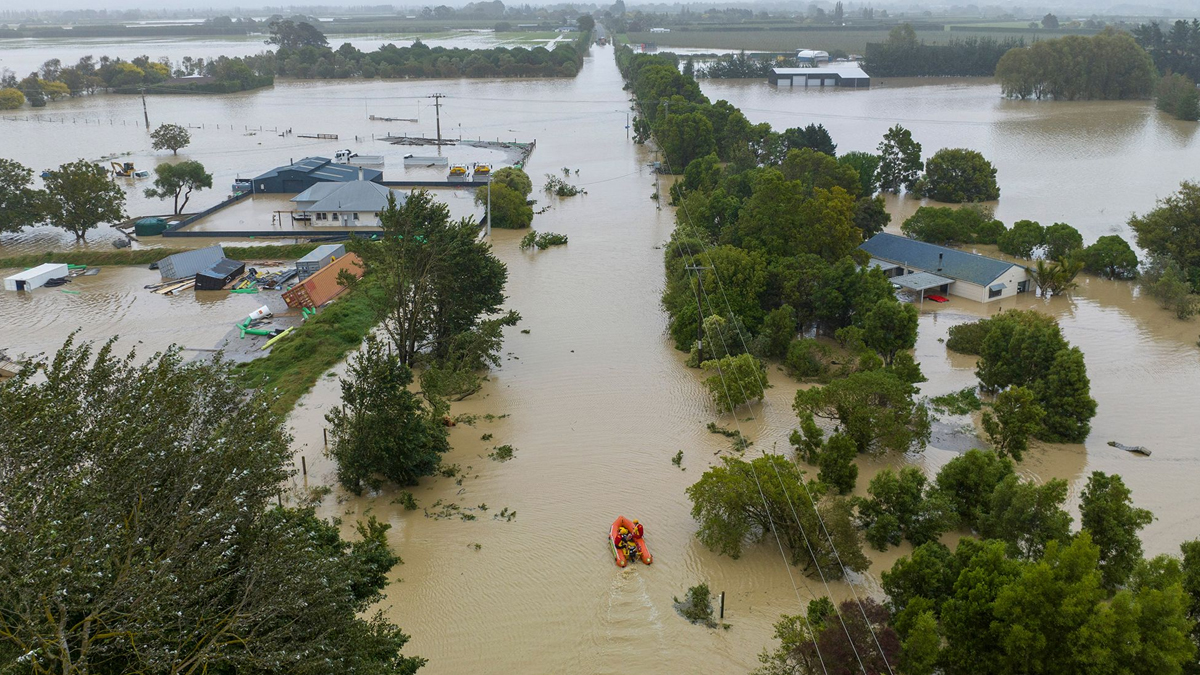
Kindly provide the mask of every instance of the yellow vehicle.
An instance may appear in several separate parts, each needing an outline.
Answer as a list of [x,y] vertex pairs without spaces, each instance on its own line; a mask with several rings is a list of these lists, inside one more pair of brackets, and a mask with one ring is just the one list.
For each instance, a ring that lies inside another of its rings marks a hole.
[[449,172],[450,176],[455,177],[459,177],[467,175],[467,167],[463,165],[452,165]]
[[475,164],[474,174],[478,176],[485,176],[489,174],[491,170],[490,165],[486,164]]
[[123,177],[131,177],[135,172],[134,162],[128,162],[120,163],[113,161],[115,162],[110,162],[111,169],[114,176]]

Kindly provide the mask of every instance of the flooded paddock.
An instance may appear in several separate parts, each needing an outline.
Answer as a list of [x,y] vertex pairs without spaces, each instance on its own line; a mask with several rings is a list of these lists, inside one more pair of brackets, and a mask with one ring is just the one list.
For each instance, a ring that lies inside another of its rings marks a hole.
[[[373,515],[391,524],[390,541],[406,564],[395,568],[382,608],[413,637],[405,652],[429,658],[426,673],[617,673],[640,667],[656,672],[744,672],[753,668],[781,613],[796,613],[814,596],[847,597],[847,584],[824,585],[784,565],[773,542],[749,548],[738,561],[711,553],[698,543],[685,491],[730,444],[704,427],[710,421],[741,428],[756,443],[748,452],[787,451],[796,383],[772,367],[766,402],[734,417],[714,415],[699,371],[687,368],[666,334],[661,247],[675,226],[673,211],[654,207],[653,153],[630,142],[625,125],[629,104],[610,49],[595,47],[577,79],[282,83],[270,90],[218,97],[151,99],[151,120],[205,123],[183,155],[204,162],[223,185],[236,176],[346,146],[345,138],[403,128],[368,120],[368,114],[402,113],[433,91],[445,93],[442,128],[461,135],[539,141],[528,166],[538,201],[534,229],[568,234],[570,244],[538,252],[517,249],[523,232],[495,230],[491,245],[509,267],[508,306],[522,313],[522,323],[508,332],[499,367],[481,392],[452,410],[481,417],[452,429],[448,463],[462,467],[460,477],[427,479],[411,490],[421,507],[411,512],[396,502],[398,487],[359,497],[334,489],[319,508],[322,516],[341,518],[348,537],[357,518]],[[1062,220],[1076,225],[1088,241],[1121,227],[1130,210],[1143,210],[1194,172],[1196,160],[1171,147],[1193,144],[1145,103],[1091,106],[1036,104],[1012,113],[991,84],[940,82],[934,85],[784,98],[763,83],[704,82],[707,94],[739,104],[753,122],[768,120],[778,126],[825,122],[841,150],[872,149],[895,114],[931,151],[940,145],[978,147],[1000,167],[1001,219]],[[1171,552],[1200,531],[1200,466],[1195,447],[1200,380],[1196,322],[1179,322],[1128,284],[1084,277],[1073,295],[1044,302],[1028,294],[986,306],[961,300],[923,306],[916,355],[928,379],[922,393],[937,396],[975,383],[973,358],[949,353],[942,342],[951,326],[1012,307],[1034,307],[1057,317],[1068,340],[1083,349],[1099,410],[1085,445],[1034,447],[1020,467],[1029,476],[1070,480],[1073,507],[1090,470],[1121,472],[1138,502],[1159,518],[1144,531],[1147,553]],[[158,278],[148,270],[108,268],[92,280],[97,296],[36,292],[32,300],[0,293],[0,344],[52,350],[77,325],[96,340],[119,334],[123,344],[210,346],[255,303],[252,296],[145,298],[140,286]],[[36,168],[128,149],[141,167],[171,156],[151,153],[143,129],[112,125],[104,135],[84,126],[0,120],[0,134],[16,140],[7,154]],[[296,487],[334,485],[333,465],[322,454],[323,414],[339,402],[337,370],[320,381],[289,418],[297,458],[304,456],[309,474],[294,476]],[[671,600],[701,580],[726,594],[727,632],[692,626],[675,614]],[[863,460],[858,492],[882,467],[913,463],[932,472],[972,443],[953,420],[924,454]],[[604,538],[618,513],[644,521],[655,564],[615,568]],[[81,116],[133,120],[142,116],[138,99],[104,95],[56,104]],[[208,127],[231,122],[341,133],[336,143]],[[540,192],[543,176],[566,168],[588,194],[562,200]],[[62,246],[41,230],[0,239],[0,255]],[[877,592],[878,575],[909,547],[874,553],[869,573],[856,580],[859,594]],[[1154,457],[1141,458],[1107,447],[1109,439],[1150,447]],[[514,460],[498,464],[486,455],[502,443],[516,448]],[[375,155],[393,148],[369,139],[348,147]],[[412,132],[433,134],[433,120],[424,113]],[[1116,146],[1082,150],[1089,134]],[[796,109],[774,120],[762,110]],[[1075,132],[1062,110],[1078,110]],[[1168,154],[1152,162],[1152,147]],[[217,188],[200,205],[217,202]],[[682,449],[682,468],[670,461]]]

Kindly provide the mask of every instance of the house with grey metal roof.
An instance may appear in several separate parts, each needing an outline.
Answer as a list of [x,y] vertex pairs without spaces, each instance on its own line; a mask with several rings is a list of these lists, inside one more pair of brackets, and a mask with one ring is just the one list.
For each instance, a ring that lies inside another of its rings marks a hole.
[[[387,206],[388,196],[393,194],[391,188],[365,179],[342,183],[318,183],[289,200],[297,205],[292,217],[297,220],[305,220],[316,226],[355,227],[381,227],[379,215]],[[406,197],[401,193],[395,193],[396,202],[401,205]]]
[[882,232],[859,246],[871,256],[870,265],[882,269],[894,284],[920,293],[922,298],[930,292],[957,296],[985,303],[1026,292],[1029,286],[1028,270],[1024,266],[1002,260]]
[[382,172],[378,170],[333,163],[331,159],[322,157],[306,157],[299,161],[273,169],[252,179],[251,191],[255,193],[299,193],[317,184],[324,182],[346,182],[362,180],[378,183],[382,181]]

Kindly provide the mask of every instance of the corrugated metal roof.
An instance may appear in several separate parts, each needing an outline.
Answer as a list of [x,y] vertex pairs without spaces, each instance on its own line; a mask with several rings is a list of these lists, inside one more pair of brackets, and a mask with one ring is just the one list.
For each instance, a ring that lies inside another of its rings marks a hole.
[[1021,267],[1013,263],[938,245],[931,244],[887,233],[880,233],[859,246],[874,258],[903,265],[909,268],[929,271],[952,279],[965,281],[986,287],[1014,266]]
[[162,279],[166,280],[190,277],[204,270],[225,257],[222,246],[218,244],[208,247],[180,253],[165,258],[157,262]]
[[869,79],[869,75],[858,66],[840,66],[838,67],[812,68],[772,68],[773,72],[777,75],[791,76],[802,75],[816,77],[820,76],[825,77],[836,76],[845,79]]
[[[308,207],[304,210],[319,212],[378,212],[386,209],[388,196],[393,191],[389,188],[372,181],[355,181],[338,184],[336,189],[323,198]],[[403,203],[403,195],[398,195],[398,203]]]
[[889,280],[893,283],[909,289],[920,291],[938,287],[949,284],[955,281],[949,278],[925,272],[917,272],[915,273],[893,277]]
[[318,247],[298,260],[296,263],[317,262],[330,255],[339,257],[345,254],[345,246],[342,244],[326,244]]

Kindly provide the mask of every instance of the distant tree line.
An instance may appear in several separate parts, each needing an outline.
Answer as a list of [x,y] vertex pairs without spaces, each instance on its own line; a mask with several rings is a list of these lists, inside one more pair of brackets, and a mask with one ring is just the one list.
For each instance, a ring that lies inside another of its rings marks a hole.
[[892,29],[887,40],[881,43],[867,43],[864,68],[873,77],[941,76],[990,76],[994,74],[997,64],[1003,55],[1013,48],[1026,46],[1023,38],[1007,38],[1003,40],[973,37],[963,39],[953,38],[945,45],[930,45],[917,41],[915,33],[910,25],[906,24]]
[[1193,81],[1200,79],[1200,18],[1191,21],[1177,20],[1165,33],[1158,22],[1139,25],[1132,30],[1132,34],[1137,43],[1149,53],[1160,73],[1172,72],[1187,76]]
[[275,53],[276,71],[279,76],[307,79],[329,78],[340,79],[360,77],[365,78],[542,77],[573,77],[579,70],[590,37],[587,33],[573,43],[559,43],[552,51],[540,46],[529,49],[524,47],[479,49],[432,47],[418,41],[408,48],[387,44],[368,54],[346,43],[336,50],[310,44],[299,48],[281,48]]
[[1066,100],[1116,100],[1149,98],[1153,92],[1156,73],[1152,58],[1127,34],[1110,28],[1093,37],[1070,36],[1036,42],[1030,47],[1012,49],[1000,59],[995,72],[1005,96],[1016,98],[1052,98]]
[[[266,54],[247,57],[219,57],[211,59],[184,57],[177,65],[165,58],[155,62],[145,55],[126,61],[119,58],[84,56],[74,65],[65,65],[57,58],[48,60],[37,70],[20,79],[10,69],[0,73],[0,109],[16,109],[27,101],[34,107],[44,107],[47,102],[105,91],[125,93],[138,92],[145,88],[148,93],[227,93],[272,85],[274,80],[274,55]],[[190,76],[205,76],[213,79],[193,83],[167,82],[172,78],[180,78]]]

